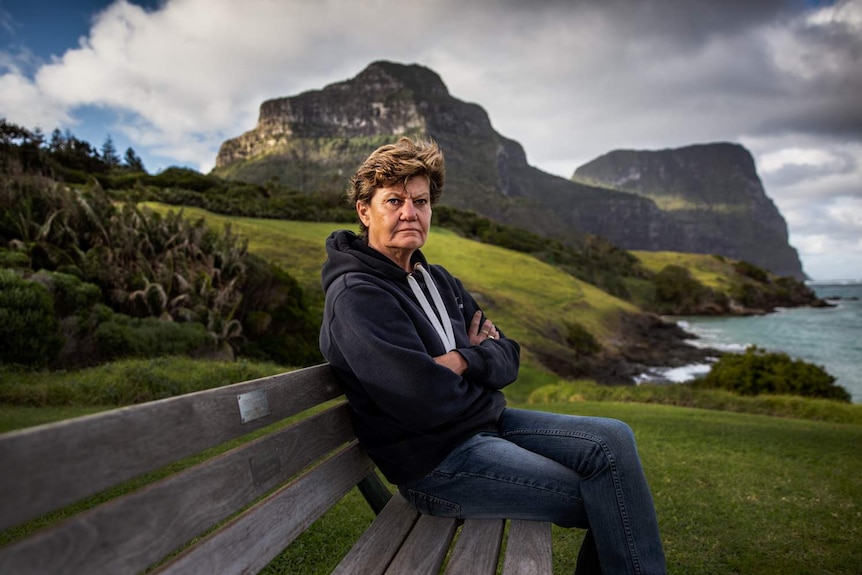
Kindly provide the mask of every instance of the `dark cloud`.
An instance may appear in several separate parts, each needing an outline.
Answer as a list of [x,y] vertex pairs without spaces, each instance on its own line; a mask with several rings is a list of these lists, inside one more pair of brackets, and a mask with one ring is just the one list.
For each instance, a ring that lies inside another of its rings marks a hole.
[[[808,182],[815,182],[827,177],[831,177],[852,174],[860,170],[857,160],[849,154],[838,152],[831,162],[818,164],[788,163],[762,177],[764,184],[770,188],[780,188],[799,185]],[[838,195],[845,195],[845,190],[838,190]]]
[[[816,4],[806,0],[572,0],[543,1],[498,0],[413,2],[377,0],[372,4],[335,0],[326,2],[253,0],[207,3],[205,16],[201,3],[151,0],[145,9],[117,1],[98,14],[80,46],[71,44],[35,73],[8,54],[0,54],[0,109],[28,125],[53,125],[46,118],[73,116],[86,106],[114,112],[123,124],[109,131],[126,133],[139,153],[151,152],[209,170],[221,141],[253,128],[260,103],[352,78],[375,59],[424,64],[439,74],[454,97],[481,105],[498,132],[522,144],[532,165],[567,178],[579,165],[613,149],[661,149],[718,141],[749,142],[755,158],[774,158],[764,178],[768,191],[790,222],[807,222],[792,232],[804,254],[817,252],[816,234],[827,234],[838,213],[812,203],[855,196],[862,178],[862,107],[857,102],[862,91],[862,0]],[[862,230],[853,220],[843,221],[836,228]],[[810,223],[804,215],[818,211],[822,219]],[[797,162],[787,149],[809,154]]]

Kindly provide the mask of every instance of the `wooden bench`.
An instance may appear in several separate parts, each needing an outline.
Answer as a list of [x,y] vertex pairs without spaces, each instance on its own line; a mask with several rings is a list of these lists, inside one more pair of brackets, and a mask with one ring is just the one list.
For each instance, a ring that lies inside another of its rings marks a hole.
[[[157,574],[197,573],[208,575],[257,573],[354,487],[358,487],[377,516],[334,570],[334,574],[438,574],[443,568],[447,574],[530,574],[551,573],[551,531],[548,522],[511,521],[507,531],[503,520],[456,520],[420,515],[398,494],[393,497],[353,435],[346,402],[328,364],[0,435],[0,531],[15,527],[24,533],[0,549],[0,573],[5,575],[130,574],[146,571]],[[237,440],[253,432],[261,434],[248,441]],[[68,507],[59,521],[53,511]],[[506,530],[505,557],[500,556]],[[43,521],[48,527],[33,527]]]

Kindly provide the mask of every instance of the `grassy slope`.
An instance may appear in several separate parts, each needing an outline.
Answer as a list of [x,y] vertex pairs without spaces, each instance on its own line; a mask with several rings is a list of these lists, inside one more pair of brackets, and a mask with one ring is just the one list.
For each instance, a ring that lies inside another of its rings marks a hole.
[[[862,498],[862,426],[788,419],[666,406],[589,400],[572,403],[531,404],[526,407],[581,414],[617,417],[630,423],[636,432],[648,478],[652,486],[672,574],[761,574],[856,573],[862,558],[859,502]],[[600,334],[611,325],[609,318],[628,305],[530,258],[463,240],[442,230],[435,230],[425,251],[431,261],[442,263],[486,301],[485,307],[511,336],[543,343],[542,334],[559,327],[564,318],[578,321]],[[250,238],[250,249],[287,267],[313,296],[319,288],[319,269],[324,259],[323,240],[338,225],[225,218],[186,208],[187,216],[204,215],[216,227],[229,220],[235,230]],[[267,568],[266,574],[326,572],[372,518],[360,496],[354,491]],[[3,426],[6,430],[88,412],[95,408],[0,408],[0,421],[14,414],[17,420]],[[555,572],[572,572],[582,531],[555,529]],[[535,368],[527,359],[521,374],[529,383],[509,397],[521,403],[536,385],[556,383],[556,378]]]
[[[431,263],[441,264],[462,280],[484,308],[485,313],[509,336],[517,340],[526,348],[564,349],[559,339],[567,332],[566,323],[579,323],[600,339],[608,340],[612,337],[616,316],[621,311],[636,311],[635,307],[530,256],[493,246],[464,239],[447,230],[435,228],[423,250]],[[204,217],[210,225],[221,229],[228,221],[233,230],[249,239],[249,250],[278,263],[293,274],[315,301],[321,301],[320,268],[325,260],[324,241],[331,231],[346,227],[342,224],[304,222],[231,217],[216,215],[196,208],[184,208],[185,216],[192,218]],[[516,387],[513,391],[520,399],[539,383],[547,383],[548,376],[526,352],[523,356],[525,367],[521,389]],[[155,204],[146,205],[163,213],[174,207]]]
[[688,268],[693,278],[705,286],[725,293],[730,286],[727,278],[736,275],[732,264],[714,256],[708,255],[688,253],[670,252],[631,251],[631,253],[637,257],[648,270],[657,273],[669,265],[676,265]]

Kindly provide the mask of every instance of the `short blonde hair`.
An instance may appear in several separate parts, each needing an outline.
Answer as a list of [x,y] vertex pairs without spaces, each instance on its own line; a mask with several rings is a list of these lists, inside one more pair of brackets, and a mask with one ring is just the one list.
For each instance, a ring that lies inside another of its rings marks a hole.
[[[402,137],[396,143],[382,146],[373,152],[362,164],[351,179],[351,187],[348,191],[347,198],[350,204],[354,205],[358,202],[369,203],[377,189],[394,185],[400,182],[405,183],[413,176],[426,176],[429,181],[432,207],[438,200],[441,195],[445,179],[445,164],[443,154],[434,140],[423,141]],[[360,229],[363,234],[367,231],[367,227],[360,222]]]

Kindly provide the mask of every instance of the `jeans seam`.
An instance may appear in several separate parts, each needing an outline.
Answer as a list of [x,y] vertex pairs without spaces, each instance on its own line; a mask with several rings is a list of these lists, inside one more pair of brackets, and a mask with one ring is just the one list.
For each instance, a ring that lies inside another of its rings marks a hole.
[[615,459],[612,452],[605,441],[591,434],[565,430],[523,428],[510,430],[500,434],[502,438],[518,435],[554,435],[574,437],[589,440],[600,446],[607,459],[611,472],[620,517],[628,546],[634,572],[639,575],[642,571],[635,543],[629,516],[623,497],[623,491],[618,472]]
[[485,480],[514,485],[516,485],[555,494],[578,501],[582,501],[582,499],[566,492],[542,486],[504,478],[475,473],[459,473],[454,476],[473,477],[480,478]]

